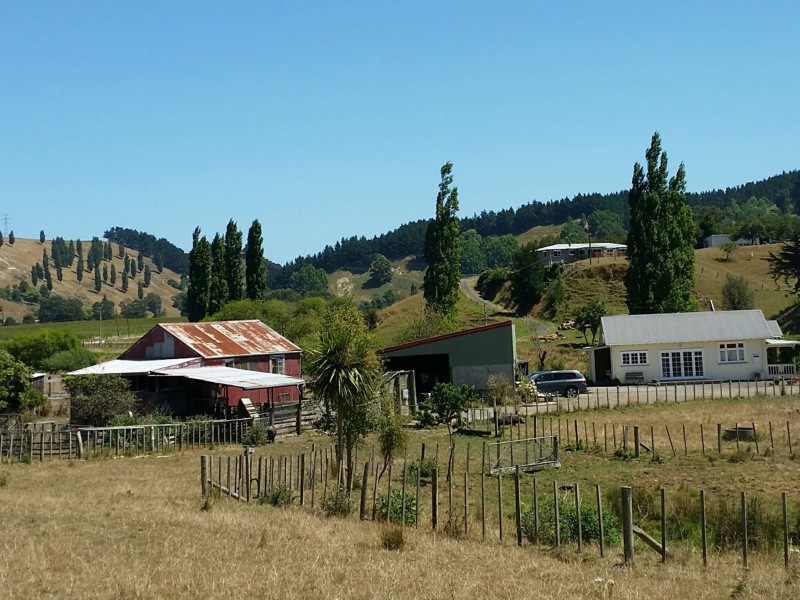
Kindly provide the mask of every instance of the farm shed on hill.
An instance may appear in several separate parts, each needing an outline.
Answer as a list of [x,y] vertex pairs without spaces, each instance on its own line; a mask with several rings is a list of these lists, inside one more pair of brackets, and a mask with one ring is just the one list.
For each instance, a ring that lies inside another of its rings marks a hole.
[[588,348],[590,379],[597,382],[618,380],[623,383],[657,381],[712,380],[742,380],[790,377],[795,375],[794,348],[799,342],[784,339],[778,322],[765,319],[761,310],[725,311],[613,316],[604,316],[601,321],[601,346]]
[[384,358],[386,369],[390,371],[415,371],[416,394],[430,393],[436,383],[452,383],[458,386],[465,384],[474,386],[479,393],[487,391],[487,380],[491,375],[502,376],[512,383],[515,377],[516,351],[515,329],[512,321],[505,321],[467,330],[431,337],[381,349],[377,353]]
[[70,374],[115,373],[130,379],[132,389],[145,406],[153,408],[165,407],[174,415],[189,415],[203,413],[234,414],[242,398],[248,398],[257,409],[284,404],[296,404],[301,400],[304,380],[300,378],[300,360],[302,349],[258,320],[193,323],[161,323],[156,325],[117,359],[76,371]]

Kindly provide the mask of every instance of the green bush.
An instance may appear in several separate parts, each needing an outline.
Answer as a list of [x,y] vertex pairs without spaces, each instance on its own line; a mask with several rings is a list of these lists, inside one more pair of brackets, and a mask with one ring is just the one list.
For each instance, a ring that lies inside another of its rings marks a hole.
[[0,488],[6,488],[8,484],[9,478],[7,473],[0,473]]
[[[560,498],[558,505],[559,509],[560,537],[562,543],[578,541],[577,525],[577,513],[574,501],[567,500]],[[555,531],[555,514],[553,500],[547,499],[539,502],[539,543],[554,545],[556,540]],[[600,535],[599,519],[596,506],[582,504],[580,513],[582,537],[584,542],[599,541]],[[611,510],[604,510],[603,517],[604,540],[606,545],[618,545],[621,540],[621,532],[618,518],[615,512]],[[530,506],[524,508],[521,514],[521,525],[523,533],[529,541],[533,542],[536,538],[534,507]]]
[[259,498],[259,504],[268,504],[277,507],[285,507],[291,505],[294,499],[294,495],[288,486],[284,484],[278,484]]
[[251,446],[259,446],[267,444],[267,436],[266,429],[260,421],[255,421],[248,429],[243,437],[242,442],[244,445]]
[[323,499],[323,503],[322,507],[325,515],[329,517],[333,516],[346,517],[350,515],[354,510],[354,504],[345,487],[342,486],[329,489],[327,494]]
[[74,371],[82,368],[96,364],[96,354],[81,346],[73,349],[59,351],[41,361],[43,371],[53,373]]
[[417,473],[419,470],[420,478],[431,478],[433,474],[438,467],[438,464],[434,458],[429,457],[424,459],[418,459],[413,461],[407,465],[407,472],[408,476],[412,481],[416,481]]
[[[379,494],[377,502],[378,508],[377,513],[379,520],[389,520],[395,523],[399,523],[403,521],[403,495],[400,489],[392,490],[390,499],[386,494]],[[406,494],[405,501],[405,525],[413,525],[416,521],[416,515],[417,511],[416,500],[410,494]]]

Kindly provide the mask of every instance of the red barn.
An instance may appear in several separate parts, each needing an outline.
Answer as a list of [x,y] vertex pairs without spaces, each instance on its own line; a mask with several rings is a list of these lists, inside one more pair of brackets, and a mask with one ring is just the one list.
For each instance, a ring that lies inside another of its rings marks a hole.
[[176,415],[184,415],[214,412],[228,415],[235,412],[241,398],[249,398],[256,407],[296,404],[301,398],[304,381],[300,378],[302,349],[258,320],[190,323],[160,323],[143,336],[117,359],[73,372],[77,375],[95,373],[116,373],[128,378],[139,399],[151,408],[163,408]]

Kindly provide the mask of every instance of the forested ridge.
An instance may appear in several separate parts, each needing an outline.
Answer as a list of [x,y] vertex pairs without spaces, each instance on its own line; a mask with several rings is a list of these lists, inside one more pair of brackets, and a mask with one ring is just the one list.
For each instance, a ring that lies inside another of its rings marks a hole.
[[[593,213],[617,215],[626,230],[629,224],[628,203],[628,189],[606,194],[578,194],[573,197],[548,202],[532,201],[515,208],[511,207],[497,211],[485,210],[478,214],[460,217],[460,231],[474,230],[482,237],[521,234],[536,226],[562,224],[573,219],[590,218]],[[402,224],[392,231],[370,238],[363,236],[352,236],[327,245],[318,253],[299,257],[280,267],[268,261],[268,286],[273,289],[288,287],[289,276],[308,263],[329,273],[339,269],[363,272],[369,269],[373,257],[379,253],[394,261],[409,256],[422,256],[426,232],[430,219],[421,219]],[[783,214],[800,214],[800,171],[795,170],[770,177],[763,180],[717,190],[686,194],[686,202],[692,207],[695,219],[701,227],[700,235],[717,232],[711,230],[714,223],[721,224],[720,215],[713,210],[727,211],[733,206],[742,205],[754,198],[776,207]],[[188,253],[163,238],[156,239],[153,235],[122,227],[113,227],[105,232],[104,237],[150,256],[156,261],[160,256],[165,266],[181,274],[188,273]]]

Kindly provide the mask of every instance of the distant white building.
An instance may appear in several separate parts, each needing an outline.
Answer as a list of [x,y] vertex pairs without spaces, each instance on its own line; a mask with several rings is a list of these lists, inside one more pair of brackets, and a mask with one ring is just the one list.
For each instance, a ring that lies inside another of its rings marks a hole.
[[703,246],[704,248],[720,246],[721,245],[730,242],[730,234],[713,234],[706,237],[703,242]]
[[565,263],[590,258],[590,252],[592,258],[625,256],[627,247],[621,244],[602,242],[592,243],[556,244],[536,249],[543,263],[547,264],[560,263]]

